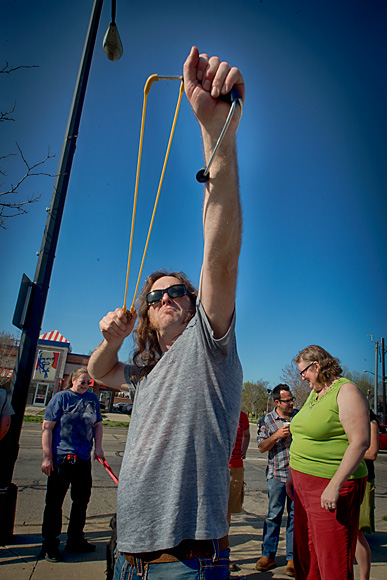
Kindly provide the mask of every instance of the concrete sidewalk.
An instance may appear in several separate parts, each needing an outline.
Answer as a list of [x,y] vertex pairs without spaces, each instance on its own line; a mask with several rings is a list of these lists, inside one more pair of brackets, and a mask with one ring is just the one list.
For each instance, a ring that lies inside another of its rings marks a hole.
[[[41,547],[41,522],[25,521],[17,521],[14,530],[15,534],[12,543],[0,548],[0,580],[83,580],[87,578],[104,580],[106,572],[106,545],[110,537],[109,519],[105,516],[87,518],[86,537],[97,546],[96,552],[87,555],[69,554],[64,553],[64,562],[55,564],[38,559]],[[276,560],[278,567],[266,573],[257,572],[254,567],[257,559],[260,555],[260,549],[264,515],[245,511],[241,514],[233,517],[230,533],[231,559],[239,566],[239,571],[230,575],[234,579],[264,580],[289,578],[285,575],[286,560],[285,555],[285,528],[282,532]],[[371,578],[375,580],[384,580],[387,576],[387,521],[381,531],[378,521],[378,532],[369,537],[373,560]],[[61,534],[61,552],[66,540],[65,534]],[[357,566],[355,566],[355,578],[359,578]]]
[[[31,461],[36,462],[36,475],[25,478],[25,465],[21,462],[17,463],[15,483],[19,486],[19,491],[13,540],[8,545],[0,547],[0,580],[84,580],[90,578],[94,580],[105,580],[106,570],[106,546],[111,534],[109,523],[115,509],[116,485],[97,463],[93,468],[93,491],[87,514],[85,533],[88,540],[96,545],[96,553],[82,555],[63,553],[67,535],[62,532],[60,549],[64,557],[63,562],[55,564],[39,559],[41,547],[41,529],[46,483],[40,472],[41,451],[40,446],[31,448]],[[232,516],[230,532],[231,559],[239,568],[238,572],[232,573],[231,578],[251,580],[286,579],[285,570],[286,565],[285,548],[285,526],[281,531],[280,541],[276,559],[277,567],[266,573],[255,571],[255,564],[261,553],[263,523],[267,510],[267,499],[266,488],[247,479],[244,510],[241,514]],[[385,580],[387,576],[387,521],[383,519],[387,510],[383,509],[376,512],[376,533],[368,537],[372,552],[371,580]],[[115,442],[105,449],[109,462],[114,466],[113,459],[117,459],[116,452],[124,448],[124,438],[118,443],[116,430],[107,428],[104,438]],[[63,531],[65,532],[68,521],[71,504],[68,493],[64,503],[63,518]],[[128,416],[120,414],[109,414],[109,419],[116,420]],[[355,566],[355,579],[359,578],[357,566]],[[26,414],[32,414],[33,407],[27,409]],[[380,493],[385,494],[382,488]]]

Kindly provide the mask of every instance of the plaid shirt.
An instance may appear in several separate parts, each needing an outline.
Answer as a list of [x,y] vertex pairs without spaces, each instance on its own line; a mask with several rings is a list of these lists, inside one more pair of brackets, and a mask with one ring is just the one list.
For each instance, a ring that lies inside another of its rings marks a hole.
[[[289,460],[289,450],[292,438],[290,437],[279,439],[275,444],[268,452],[268,463],[266,471],[266,475],[267,479],[276,478],[285,484],[288,476]],[[257,442],[258,446],[264,440],[268,438],[276,431],[283,426],[284,422],[288,420],[288,419],[280,417],[275,409],[259,420],[257,435]],[[293,410],[291,417],[294,417],[298,410]]]

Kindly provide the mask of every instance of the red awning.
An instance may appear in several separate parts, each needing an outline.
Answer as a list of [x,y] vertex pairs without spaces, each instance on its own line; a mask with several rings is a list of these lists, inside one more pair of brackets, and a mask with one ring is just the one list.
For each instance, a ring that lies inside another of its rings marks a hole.
[[60,331],[54,330],[41,335],[40,335],[39,339],[57,342],[62,342],[70,344],[69,343],[69,341],[59,332]]

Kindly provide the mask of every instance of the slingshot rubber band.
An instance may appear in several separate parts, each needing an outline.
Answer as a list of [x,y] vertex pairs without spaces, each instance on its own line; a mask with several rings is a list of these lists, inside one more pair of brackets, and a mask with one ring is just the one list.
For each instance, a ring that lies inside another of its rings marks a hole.
[[146,241],[137,281],[135,288],[133,300],[130,310],[133,313],[137,293],[147,250],[160,194],[170,150],[171,145],[182,97],[184,90],[183,77],[159,76],[155,74],[149,77],[146,82],[144,88],[144,95],[142,115],[139,145],[135,186],[129,247],[129,252],[126,279],[124,299],[123,312],[127,311],[126,306],[129,276],[133,241],[134,225],[136,212],[140,171],[142,152],[146,110],[148,95],[153,82],[160,80],[181,80],[179,94],[171,130],[160,179]]
[[101,459],[97,457],[97,459],[106,470],[115,483],[118,484],[118,478],[117,478],[109,464],[105,458]]

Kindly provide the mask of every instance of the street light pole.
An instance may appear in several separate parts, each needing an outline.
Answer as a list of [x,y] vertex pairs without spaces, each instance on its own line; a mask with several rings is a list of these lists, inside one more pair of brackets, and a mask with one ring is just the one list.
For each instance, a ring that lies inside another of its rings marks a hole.
[[374,394],[374,412],[377,416],[378,412],[378,363],[379,345],[378,341],[375,341],[375,373]]
[[385,365],[385,355],[384,338],[381,338],[381,354],[382,360],[381,358],[382,366],[381,372],[382,374],[382,408],[383,420],[383,424],[386,424],[386,386]]
[[379,346],[379,342],[373,340],[373,335],[366,335],[370,337],[371,341],[375,343],[375,372],[374,393],[374,412],[377,416],[378,412],[378,362]]
[[0,455],[2,459],[2,465],[0,481],[0,511],[2,515],[2,524],[0,530],[0,543],[4,543],[12,537],[16,506],[17,488],[12,482],[13,471],[18,456],[19,442],[29,387],[33,373],[39,336],[41,328],[61,223],[73,159],[75,151],[82,111],[96,38],[103,0],[94,0],[90,21],[77,80],[55,183],[38,260],[34,281],[31,285],[29,297],[25,310],[26,314],[17,358],[11,383],[12,403],[15,413],[8,433],[0,442]]

